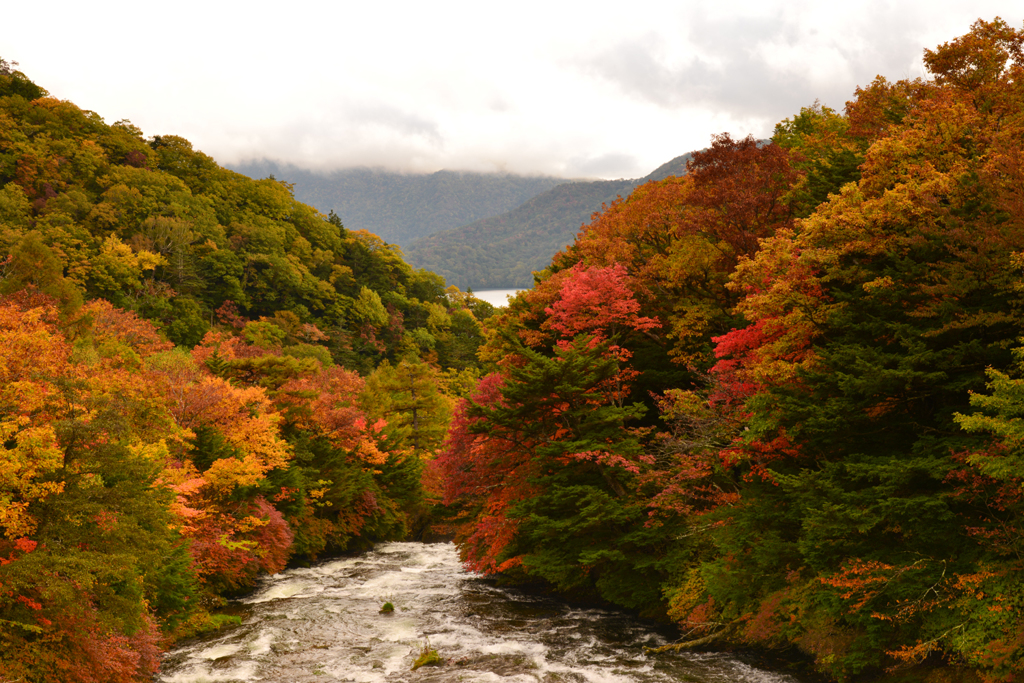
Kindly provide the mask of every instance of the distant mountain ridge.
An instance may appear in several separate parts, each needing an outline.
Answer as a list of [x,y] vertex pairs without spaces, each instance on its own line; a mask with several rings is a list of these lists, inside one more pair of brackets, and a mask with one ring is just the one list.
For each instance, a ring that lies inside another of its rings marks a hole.
[[386,241],[405,247],[420,238],[508,211],[541,193],[567,181],[563,178],[444,170],[429,174],[408,174],[363,167],[320,173],[264,159],[227,166],[233,170],[255,179],[272,177],[292,184],[295,198],[326,213],[332,210],[341,218],[346,228],[374,233]]
[[433,271],[464,290],[471,288],[475,290],[515,288],[529,288],[533,282],[532,272],[546,267],[555,253],[571,241],[581,225],[589,220],[594,212],[620,195],[626,196],[636,186],[633,180],[566,183],[544,192],[509,212],[477,221],[469,225],[435,234],[419,240],[404,251],[407,261],[417,267]]
[[685,173],[689,153],[672,159],[641,179],[577,180],[550,177],[444,170],[429,174],[407,174],[365,167],[320,173],[264,159],[228,166],[233,170],[255,179],[270,177],[292,184],[295,198],[324,212],[335,211],[348,229],[368,231],[402,247],[408,263],[440,274],[450,283],[465,289],[527,288],[533,285],[532,272],[546,267],[554,254],[572,241],[582,225],[589,223],[595,211],[646,182]]
[[685,174],[690,153],[674,158],[643,178],[632,180],[570,182],[556,186],[503,214],[482,219],[468,225],[436,233],[416,241],[405,250],[406,259],[413,265],[442,275],[449,284],[476,290],[532,287],[532,272],[547,267],[553,255],[572,241],[582,225],[589,223],[594,213],[620,196],[625,197],[636,187],[647,182]]

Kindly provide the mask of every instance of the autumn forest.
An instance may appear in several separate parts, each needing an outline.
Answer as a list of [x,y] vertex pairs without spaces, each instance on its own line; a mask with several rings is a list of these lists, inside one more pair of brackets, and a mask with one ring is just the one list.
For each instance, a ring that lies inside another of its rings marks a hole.
[[237,622],[224,606],[266,574],[395,538],[454,539],[468,568],[513,584],[622,608],[679,625],[677,649],[746,647],[777,651],[829,680],[1014,681],[1024,674],[1024,34],[998,19],[976,22],[964,36],[923,53],[928,79],[876,80],[857,89],[841,111],[814,102],[776,125],[770,141],[721,134],[689,158],[686,174],[645,183],[600,211],[507,308],[498,309],[404,262],[400,248],[296,201],[288,183],[230,172],[177,136],[154,136],[52,97],[9,61],[0,64],[0,681],[119,683],[151,680],[162,651],[176,641]]

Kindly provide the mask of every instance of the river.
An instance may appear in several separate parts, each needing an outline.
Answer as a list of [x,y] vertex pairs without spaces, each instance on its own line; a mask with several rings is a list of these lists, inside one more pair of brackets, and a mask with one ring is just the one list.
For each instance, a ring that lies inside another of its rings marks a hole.
[[[504,588],[462,569],[453,544],[387,543],[365,554],[286,571],[264,579],[256,592],[238,602],[243,624],[180,645],[166,655],[156,680],[165,683],[246,683],[256,681],[276,683],[320,683],[332,681],[383,682],[542,683],[659,683],[676,682],[795,683],[797,679],[765,670],[732,655],[699,653],[644,655],[642,647],[666,644],[675,632],[612,610],[582,608]],[[426,643],[445,660],[443,666],[410,669]],[[394,613],[380,614],[384,602],[394,603]]]

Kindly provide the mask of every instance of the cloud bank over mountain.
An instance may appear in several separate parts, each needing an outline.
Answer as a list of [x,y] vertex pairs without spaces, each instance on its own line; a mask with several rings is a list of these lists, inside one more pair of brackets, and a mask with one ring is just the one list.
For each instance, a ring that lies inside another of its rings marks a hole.
[[[179,133],[223,163],[268,158],[312,169],[372,166],[415,172],[456,169],[606,178],[637,177],[679,150],[702,148],[716,132],[767,136],[775,123],[817,100],[840,109],[858,85],[869,83],[879,72],[891,79],[922,76],[921,51],[961,34],[976,18],[1000,15],[1015,27],[1024,20],[1024,11],[998,2],[871,1],[839,7],[810,2],[656,2],[628,10],[620,3],[525,2],[502,8],[464,2],[331,5],[301,0],[287,7],[257,0],[242,13],[227,5],[185,0],[170,12],[161,6],[103,0],[86,4],[56,0],[49,13],[46,41],[28,31],[13,32],[0,41],[0,57],[18,61],[29,76],[48,85],[54,96],[83,104],[111,120],[128,118],[149,135]],[[5,10],[11,26],[30,26],[36,9],[24,4]]]

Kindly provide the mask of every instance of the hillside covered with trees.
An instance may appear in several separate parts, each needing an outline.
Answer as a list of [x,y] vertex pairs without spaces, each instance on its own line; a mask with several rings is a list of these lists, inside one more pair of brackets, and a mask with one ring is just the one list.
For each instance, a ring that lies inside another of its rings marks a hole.
[[456,411],[446,447],[431,467],[443,482],[452,530],[469,567],[510,581],[541,582],[563,593],[591,597],[679,622],[682,638],[674,647],[767,647],[808,657],[820,673],[833,680],[1012,681],[1024,677],[1024,471],[1021,418],[1024,413],[1024,157],[1024,32],[998,20],[976,22],[968,34],[924,53],[929,80],[877,80],[857,90],[843,112],[816,104],[779,123],[769,144],[719,134],[709,149],[693,155],[688,175],[646,184],[600,213],[509,308],[487,322],[491,331],[480,355],[495,367]]
[[405,249],[409,262],[443,276],[447,282],[466,290],[528,288],[534,285],[533,273],[547,267],[553,255],[570,243],[578,230],[592,219],[594,214],[642,184],[686,173],[687,154],[671,160],[644,178],[637,180],[583,181],[565,183],[539,194],[521,205],[503,214],[482,219],[468,225],[434,233],[419,239]]
[[406,248],[418,239],[509,211],[535,196],[563,183],[565,179],[546,176],[521,176],[512,174],[441,170],[430,174],[409,174],[369,168],[353,168],[321,173],[265,160],[234,164],[231,169],[258,180],[272,176],[291,184],[296,199],[326,212],[333,212],[343,217],[347,226],[372,233],[387,241]]
[[463,289],[527,288],[533,285],[533,272],[544,269],[553,255],[570,243],[581,226],[590,221],[595,212],[647,182],[685,173],[688,154],[670,160],[642,179],[605,181],[571,181],[550,177],[440,170],[432,174],[403,174],[380,169],[356,168],[320,173],[264,160],[237,164],[231,169],[255,179],[277,178],[291,188],[296,200],[343,217],[347,227],[367,231],[401,247],[407,260],[416,267],[441,275],[447,282]]
[[719,134],[678,173],[645,183],[600,213],[500,312],[402,261],[396,248],[296,201],[287,184],[233,174],[177,136],[151,136],[53,98],[5,61],[0,65],[0,680],[116,682],[148,681],[166,644],[232,621],[219,607],[265,572],[430,527],[454,538],[467,567],[499,579],[677,622],[681,640],[665,648],[766,648],[811,665],[828,681],[1012,682],[1024,676],[1024,286],[1024,31],[995,18],[924,54],[929,79],[873,82],[857,89],[843,111],[812,105],[777,124],[770,142]]
[[406,249],[408,259],[467,290],[529,288],[533,283],[533,272],[544,269],[551,262],[551,257],[570,242],[575,231],[592,216],[597,208],[632,190],[634,183],[628,180],[565,183],[543,193],[506,213],[422,238]]
[[222,168],[179,136],[144,137],[126,120],[108,125],[96,114],[55,98],[0,59],[0,681],[149,681],[166,643],[231,622],[218,611],[226,596],[249,589],[259,574],[380,540],[405,537],[424,526],[430,501],[420,477],[445,435],[453,402],[475,383],[481,320],[494,309],[445,286],[442,278],[403,263],[395,247],[296,201],[287,185],[271,180],[255,181]]

